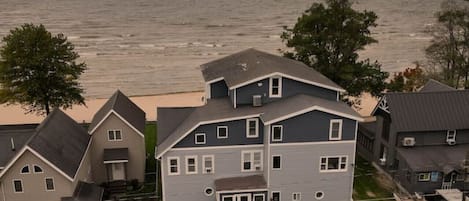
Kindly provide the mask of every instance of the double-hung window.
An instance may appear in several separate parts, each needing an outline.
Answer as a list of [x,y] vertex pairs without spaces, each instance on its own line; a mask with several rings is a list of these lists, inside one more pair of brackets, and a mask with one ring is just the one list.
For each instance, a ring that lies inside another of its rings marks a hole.
[[320,172],[342,172],[347,171],[347,156],[325,156],[320,158]]
[[121,141],[122,139],[122,134],[121,130],[108,130],[108,140],[111,141]]
[[185,157],[186,161],[186,174],[197,174],[198,170],[197,169],[197,156],[187,156]]
[[46,178],[45,181],[46,191],[54,191],[55,189],[54,181],[53,178]]
[[168,157],[168,175],[178,175],[180,174],[179,167],[179,157]]
[[259,135],[259,123],[258,119],[254,118],[252,119],[247,119],[246,122],[246,137],[249,138],[257,138]]
[[274,98],[283,96],[282,95],[282,78],[280,77],[271,77],[269,80],[269,97],[274,97]]
[[215,170],[214,161],[214,155],[204,155],[202,156],[203,162],[203,173],[206,174],[213,174]]
[[342,120],[340,119],[334,119],[330,121],[329,139],[330,140],[341,140],[342,136]]
[[262,152],[261,150],[257,150],[255,151],[243,151],[242,154],[242,161],[241,168],[242,172],[259,171],[263,170],[262,169]]
[[23,187],[22,180],[18,180],[20,179],[16,180],[13,180],[13,184],[14,192],[17,193],[23,193]]

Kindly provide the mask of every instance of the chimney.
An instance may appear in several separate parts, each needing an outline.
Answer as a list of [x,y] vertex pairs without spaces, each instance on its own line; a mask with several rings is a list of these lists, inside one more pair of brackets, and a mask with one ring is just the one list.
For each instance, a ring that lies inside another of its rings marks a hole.
[[11,150],[14,151],[16,150],[15,147],[14,139],[12,137],[11,140]]

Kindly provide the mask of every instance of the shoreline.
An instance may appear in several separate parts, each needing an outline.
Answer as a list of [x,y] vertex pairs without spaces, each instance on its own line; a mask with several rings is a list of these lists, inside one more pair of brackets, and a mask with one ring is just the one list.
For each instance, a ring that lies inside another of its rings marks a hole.
[[[202,97],[204,96],[204,91],[194,91],[192,92],[178,92],[165,94],[153,95],[130,96],[129,98],[143,110],[146,114],[146,121],[156,121],[156,111],[158,107],[191,107],[200,106],[204,104]],[[39,123],[46,117],[44,116],[39,116],[34,113],[29,114],[25,114],[25,110],[22,109],[21,105],[11,105],[1,104],[0,109],[0,125],[26,124]],[[92,98],[85,100],[87,106],[74,106],[71,108],[63,111],[79,123],[90,123],[94,115],[109,98]],[[377,102],[377,100],[368,94],[364,94],[361,98],[361,109],[357,111],[360,114],[365,117],[369,116]]]

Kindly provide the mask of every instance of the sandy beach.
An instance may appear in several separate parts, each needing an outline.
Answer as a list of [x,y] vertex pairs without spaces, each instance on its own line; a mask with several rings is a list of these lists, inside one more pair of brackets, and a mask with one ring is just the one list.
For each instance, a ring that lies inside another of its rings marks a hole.
[[[146,112],[147,121],[156,121],[156,107],[180,107],[199,106],[203,105],[202,98],[204,94],[203,92],[188,92],[186,93],[168,94],[164,95],[142,96],[130,97],[130,99]],[[25,114],[25,111],[18,105],[0,105],[0,125],[17,124],[40,123],[44,118],[44,116],[39,116],[35,114]],[[86,101],[86,107],[82,106],[75,106],[71,109],[65,110],[65,112],[78,122],[90,122],[93,116],[96,112],[108,99],[90,99]],[[358,110],[359,113],[364,116],[368,116],[376,104],[376,99],[375,99],[368,95],[364,95],[362,102],[362,109]]]

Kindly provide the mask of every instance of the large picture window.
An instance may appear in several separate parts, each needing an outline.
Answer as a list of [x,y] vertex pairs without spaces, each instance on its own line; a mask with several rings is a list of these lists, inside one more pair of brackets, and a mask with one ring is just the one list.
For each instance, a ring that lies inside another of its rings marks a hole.
[[338,172],[347,171],[347,156],[326,156],[320,158],[320,172]]
[[243,151],[242,154],[242,168],[241,166],[243,172],[256,171],[261,171],[262,169],[262,151],[258,150],[260,151]]

